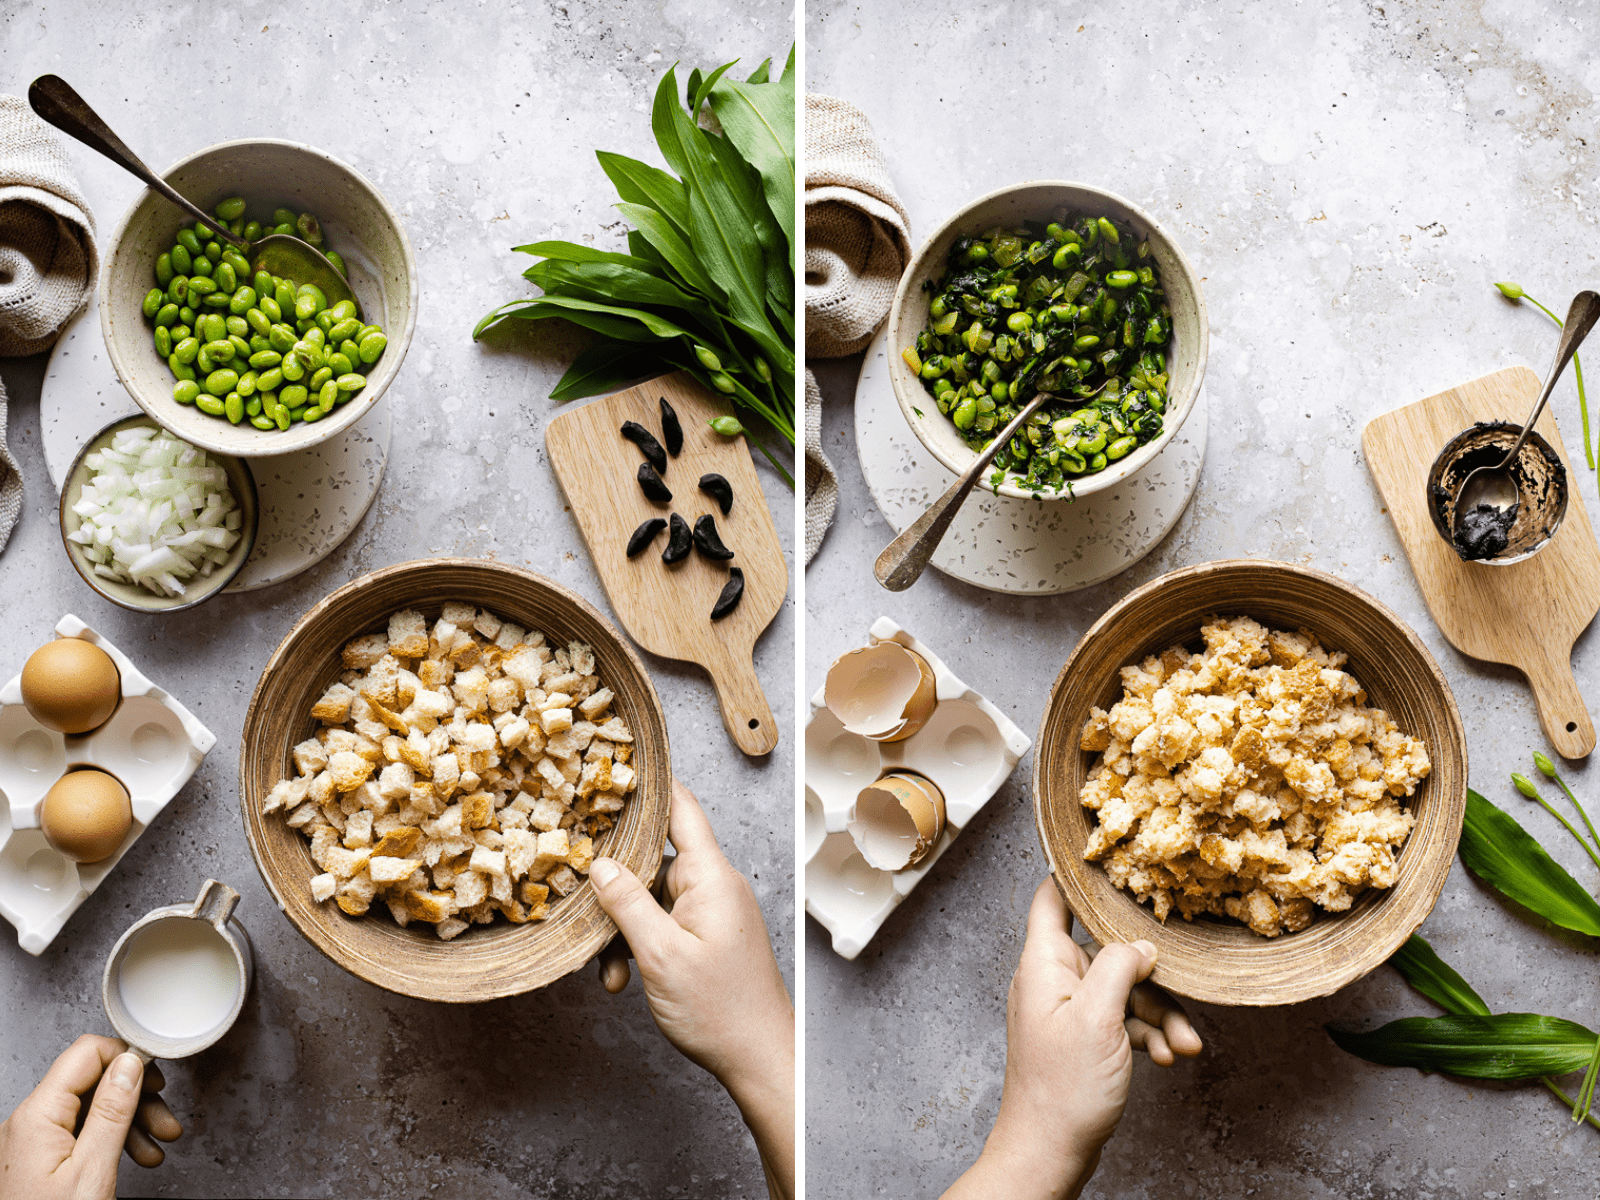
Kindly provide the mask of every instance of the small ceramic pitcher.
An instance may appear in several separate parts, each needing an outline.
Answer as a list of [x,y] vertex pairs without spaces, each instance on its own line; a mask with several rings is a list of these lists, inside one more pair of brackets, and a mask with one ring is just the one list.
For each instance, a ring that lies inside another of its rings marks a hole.
[[[231,916],[240,899],[238,892],[215,880],[206,879],[192,905],[174,905],[153,909],[127,929],[117,942],[107,962],[101,987],[105,1010],[116,1033],[147,1063],[153,1058],[174,1059],[190,1056],[214,1044],[232,1027],[241,1012],[253,978],[253,951],[246,930]],[[141,931],[162,921],[201,921],[210,924],[231,949],[238,974],[238,985],[233,1003],[220,1022],[193,1036],[175,1038],[149,1030],[129,1012],[122,993],[122,973],[131,943]]]

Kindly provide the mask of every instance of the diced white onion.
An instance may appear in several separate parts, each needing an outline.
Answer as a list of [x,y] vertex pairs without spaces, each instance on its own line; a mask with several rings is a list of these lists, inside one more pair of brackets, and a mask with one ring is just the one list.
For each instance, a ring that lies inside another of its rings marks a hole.
[[67,537],[84,548],[96,575],[124,583],[133,583],[159,595],[185,595],[184,579],[209,576],[239,541],[240,512],[228,486],[226,473],[203,452],[163,431],[142,427],[119,431],[110,447],[86,456],[85,463],[93,473],[72,508],[83,524]]

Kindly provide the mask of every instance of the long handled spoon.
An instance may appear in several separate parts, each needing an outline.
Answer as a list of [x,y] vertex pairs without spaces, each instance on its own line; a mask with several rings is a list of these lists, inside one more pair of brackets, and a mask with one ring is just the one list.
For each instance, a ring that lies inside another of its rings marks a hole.
[[954,484],[909,527],[891,542],[875,561],[874,574],[880,584],[890,591],[904,591],[919,578],[947,531],[961,505],[1001,447],[1007,444],[1027,419],[1045,402],[1062,398],[1042,391],[1035,395],[989,444]]
[[186,199],[148,168],[106,124],[70,85],[56,75],[44,75],[33,81],[28,92],[29,103],[38,116],[124,168],[244,254],[253,269],[294,280],[297,285],[314,284],[322,291],[330,307],[345,299],[356,305],[359,318],[360,306],[347,282],[320,250],[298,237],[276,233],[252,242],[233,234],[225,225]]

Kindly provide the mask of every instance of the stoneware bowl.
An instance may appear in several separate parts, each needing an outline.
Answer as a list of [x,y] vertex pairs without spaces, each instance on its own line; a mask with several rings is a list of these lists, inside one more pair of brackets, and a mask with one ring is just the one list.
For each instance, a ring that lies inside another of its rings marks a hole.
[[402,929],[376,903],[369,915],[353,918],[312,898],[309,880],[318,873],[305,838],[276,815],[262,815],[261,803],[278,779],[292,775],[291,748],[316,730],[310,708],[341,672],[341,648],[356,636],[386,630],[389,615],[403,608],[418,608],[433,622],[445,601],[466,600],[518,624],[545,632],[553,645],[579,640],[594,647],[599,677],[617,695],[612,707],[635,734],[636,785],[617,825],[598,841],[595,852],[617,859],[646,881],[654,876],[662,857],[670,804],[670,766],[666,725],[658,697],[640,660],[610,624],[581,597],[531,572],[481,559],[434,559],[400,563],[359,578],[334,592],[308,612],[284,638],[263,671],[247,712],[241,737],[240,801],[249,844],[264,880],[292,924],[332,961],[361,978],[397,993],[434,1001],[475,1002],[525,992],[556,980],[590,961],[618,933],[587,882],[553,906],[550,919],[518,926],[503,921],[473,927],[447,943],[437,937],[431,924],[416,922]]
[[[1101,472],[1072,479],[1071,492],[1036,492],[1019,487],[1010,475],[999,484],[998,494],[1018,498],[1059,499],[1091,495],[1138,475],[1161,453],[1191,413],[1202,383],[1208,352],[1208,319],[1199,277],[1174,239],[1152,217],[1118,195],[1080,182],[1032,181],[1003,188],[975,200],[946,220],[917,252],[898,284],[887,326],[889,374],[900,409],[914,433],[934,457],[956,476],[966,471],[976,457],[900,355],[927,325],[929,294],[923,287],[943,276],[950,247],[958,237],[976,234],[998,225],[1013,226],[1026,220],[1049,221],[1058,208],[1125,220],[1146,237],[1172,313],[1173,337],[1169,347],[1168,405],[1159,436]],[[990,488],[986,475],[980,486]]]
[[156,421],[193,445],[242,457],[263,457],[295,452],[341,435],[379,400],[400,368],[413,333],[418,296],[415,260],[400,217],[368,180],[347,165],[308,145],[280,140],[241,140],[216,144],[176,163],[162,178],[207,212],[219,201],[234,194],[246,198],[252,215],[280,206],[317,215],[329,246],[344,258],[364,319],[382,326],[389,343],[360,392],[317,423],[292,425],[288,431],[260,431],[245,422],[238,426],[173,401],[174,376],[153,345],[152,327],[142,313],[142,300],[154,284],[156,257],[170,248],[179,229],[190,222],[182,211],[149,189],[143,191],[113,233],[106,249],[97,291],[102,328],[112,366],[130,395]]
[[[1037,745],[1034,787],[1038,833],[1069,908],[1101,944],[1147,939],[1159,948],[1154,981],[1180,995],[1217,1004],[1261,1006],[1292,1003],[1329,994],[1380,965],[1421,925],[1438,897],[1455,854],[1465,807],[1468,756],[1460,716],[1445,679],[1417,636],[1378,601],[1328,573],[1281,563],[1230,559],[1191,567],[1163,576],[1132,592],[1097,621],[1072,652],[1051,690]],[[1179,642],[1198,646],[1201,621],[1208,614],[1248,615],[1272,629],[1313,632],[1325,648],[1348,653],[1347,669],[1368,691],[1369,703],[1388,712],[1400,729],[1424,741],[1433,769],[1406,804],[1418,819],[1399,857],[1397,883],[1388,890],[1369,889],[1343,914],[1322,913],[1303,931],[1264,939],[1240,923],[1204,917],[1189,922],[1174,912],[1163,925],[1147,907],[1112,885],[1099,864],[1082,859],[1094,816],[1078,802],[1094,754],[1080,750],[1080,737],[1093,705],[1107,709],[1120,697],[1120,668]]]
[[114,420],[80,449],[64,481],[59,500],[60,531],[69,560],[82,579],[97,593],[123,608],[137,611],[170,613],[199,605],[222,591],[242,570],[255,544],[259,526],[259,502],[257,485],[247,461],[237,456],[213,452],[214,462],[226,472],[230,489],[241,511],[240,538],[229,552],[228,559],[207,577],[185,581],[185,594],[173,597],[155,594],[136,584],[118,582],[95,574],[93,563],[81,546],[66,537],[79,529],[83,521],[73,509],[91,472],[85,461],[89,453],[108,447],[119,430],[138,427],[158,428],[160,423],[142,414]]

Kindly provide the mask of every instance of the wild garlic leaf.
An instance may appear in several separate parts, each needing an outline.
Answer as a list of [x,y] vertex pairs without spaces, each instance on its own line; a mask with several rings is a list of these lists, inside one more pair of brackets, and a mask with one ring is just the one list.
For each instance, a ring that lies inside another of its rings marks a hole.
[[551,398],[558,401],[577,399],[614,391],[635,380],[661,371],[661,357],[653,348],[601,343],[581,351],[551,393]]
[[662,214],[649,206],[625,202],[621,202],[614,206],[628,219],[668,265],[690,286],[712,301],[719,303],[725,301],[725,293],[705,272],[688,243]]
[[725,134],[746,161],[760,173],[765,201],[787,242],[789,267],[793,271],[796,240],[794,216],[796,188],[795,86],[792,78],[775,82],[740,82],[724,79],[710,89],[710,104]]
[[599,150],[596,157],[623,201],[653,207],[671,222],[681,237],[687,239],[688,221],[687,196],[682,182],[668,173],[650,165],[628,157]]
[[1491,1012],[1487,1005],[1459,974],[1442,961],[1426,940],[1415,934],[1389,960],[1390,965],[1396,967],[1411,986],[1454,1015],[1488,1016]]
[[1516,1080],[1563,1074],[1586,1067],[1595,1046],[1596,1034],[1573,1021],[1536,1014],[1508,1013],[1489,1015],[1454,1015],[1432,1018],[1405,1018],[1365,1033],[1324,1026],[1331,1037],[1343,1050],[1380,1065],[1410,1067],[1468,1078]]
[[1592,936],[1600,936],[1600,906],[1512,817],[1469,788],[1459,851],[1463,863],[1476,875],[1508,897],[1559,926]]

